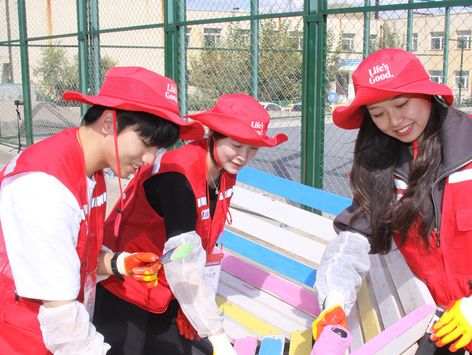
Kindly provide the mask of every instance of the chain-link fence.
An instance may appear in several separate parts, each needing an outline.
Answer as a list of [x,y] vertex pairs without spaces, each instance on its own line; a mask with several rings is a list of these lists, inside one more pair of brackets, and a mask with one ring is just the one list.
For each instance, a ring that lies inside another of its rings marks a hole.
[[284,132],[289,136],[289,141],[274,149],[261,149],[250,165],[279,176],[317,186],[349,197],[348,177],[356,131],[343,131],[333,125],[331,115],[335,106],[348,104],[354,97],[351,74],[366,55],[380,48],[398,47],[410,50],[420,58],[433,80],[449,85],[454,91],[456,105],[468,110],[472,107],[471,82],[472,60],[471,49],[472,9],[469,0],[427,1],[397,0],[333,1],[318,1],[315,8],[309,8],[313,2],[297,0],[237,0],[229,1],[207,0],[168,1],[158,0],[68,0],[5,1],[0,7],[0,63],[2,70],[0,89],[0,142],[12,145],[28,145],[64,128],[78,125],[84,108],[61,99],[63,91],[76,90],[92,94],[98,92],[105,70],[114,65],[139,65],[171,77],[179,83],[182,114],[210,108],[223,93],[250,93],[263,104],[271,115],[269,134]]

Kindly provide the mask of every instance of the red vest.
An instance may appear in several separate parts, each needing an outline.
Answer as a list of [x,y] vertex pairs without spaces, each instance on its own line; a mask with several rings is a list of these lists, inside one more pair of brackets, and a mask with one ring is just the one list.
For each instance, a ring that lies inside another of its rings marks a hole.
[[[472,260],[470,254],[472,250],[472,210],[471,206],[472,190],[472,162],[465,167],[448,176],[444,190],[441,220],[439,233],[440,237],[440,247],[437,246],[435,232],[430,237],[430,248],[426,249],[413,233],[409,235],[405,244],[399,248],[415,275],[426,283],[436,303],[446,306],[463,297],[472,296]],[[398,237],[396,240],[399,246]]]
[[[104,245],[116,251],[136,252],[140,251],[153,252],[161,256],[167,237],[164,220],[150,205],[146,198],[143,183],[149,178],[157,174],[168,172],[178,172],[183,174],[188,180],[195,195],[197,220],[195,229],[202,240],[202,244],[207,253],[211,253],[218,238],[224,227],[227,212],[232,194],[232,188],[236,180],[236,176],[223,172],[221,178],[221,189],[213,218],[210,217],[209,202],[207,195],[207,167],[206,163],[207,141],[203,139],[163,154],[161,159],[157,158],[154,164],[143,168],[130,182],[125,190],[126,200],[118,238],[113,235],[114,225],[117,213],[115,208],[108,218],[105,225]],[[144,309],[154,313],[164,313],[173,297],[163,271],[159,275],[159,285],[151,289],[145,285],[127,277],[122,282],[114,276],[102,281],[102,285],[117,296]]]
[[[99,253],[101,249],[103,234],[103,224],[106,211],[106,187],[102,170],[94,174],[96,185],[93,195],[91,212],[87,213],[88,196],[84,155],[77,139],[77,128],[65,130],[28,148],[8,164],[0,173],[0,187],[4,178],[26,172],[44,172],[57,178],[76,198],[84,213],[79,232],[76,250],[81,262],[81,288],[77,299],[82,302],[84,298],[84,285],[87,275],[96,271]],[[5,247],[4,237],[0,225],[0,354],[48,354],[43,341],[37,317],[41,301],[16,296],[15,286]],[[31,276],[34,277],[34,269]],[[88,235],[86,230],[88,226]]]

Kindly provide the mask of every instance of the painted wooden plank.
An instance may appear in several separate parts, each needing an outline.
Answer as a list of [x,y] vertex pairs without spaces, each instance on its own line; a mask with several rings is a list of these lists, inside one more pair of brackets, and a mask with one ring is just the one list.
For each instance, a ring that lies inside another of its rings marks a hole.
[[403,316],[404,316],[403,309],[400,302],[388,268],[385,264],[385,260],[382,255],[377,254],[375,255],[370,255],[371,267],[368,274],[369,279],[372,286],[371,290],[375,296],[376,302],[378,306],[379,314],[384,328],[385,328],[393,324]]
[[[241,208],[266,217],[304,232],[315,236],[321,241],[326,243],[333,239],[337,234],[334,230],[331,219],[303,210],[295,206],[288,205],[288,204],[265,196],[259,193],[238,186],[234,186],[234,194],[231,201],[231,207]],[[238,221],[234,218],[233,222]]]
[[232,212],[233,223],[230,230],[236,229],[261,241],[272,246],[273,249],[293,254],[296,257],[300,257],[304,259],[315,267],[319,265],[322,256],[327,244],[301,235],[267,222],[259,217],[233,209]]
[[222,265],[223,270],[235,276],[249,284],[265,291],[279,298],[290,305],[314,316],[318,315],[320,312],[316,296],[313,289],[309,290],[293,283],[275,274],[271,273],[228,253],[225,253]]
[[289,355],[308,355],[312,348],[312,334],[311,330],[305,330],[301,331],[293,331],[290,336]]
[[280,338],[268,337],[266,337],[262,340],[260,349],[258,354],[261,355],[281,355],[283,354],[284,346],[284,339]]
[[359,320],[359,314],[357,308],[357,304],[354,304],[349,315],[347,320],[350,333],[351,333],[352,341],[350,348],[351,352],[357,349],[363,345],[364,343],[362,331],[361,326]]
[[[252,330],[247,328],[238,321],[223,313],[223,327],[230,340],[235,341],[233,340],[248,337],[258,337],[258,334]],[[222,302],[225,302],[221,297]]]
[[329,192],[321,190],[305,185],[269,174],[249,167],[244,167],[238,174],[238,181],[277,195],[287,198],[293,201],[331,214],[336,215],[351,204],[351,200]]
[[248,337],[244,338],[236,339],[234,343],[234,349],[238,355],[255,355],[256,350],[258,341],[256,337]]
[[[261,245],[246,239],[228,230],[224,230],[224,247],[232,251],[266,267],[286,277],[311,287],[314,285],[316,274],[316,270],[280,253],[275,252]],[[221,243],[221,235],[218,243]]]
[[415,277],[398,249],[396,248],[384,256],[394,284],[401,301],[405,313],[408,313],[425,304],[427,304],[435,306],[435,303],[425,284]]
[[367,341],[379,334],[381,330],[380,323],[371,298],[370,292],[368,288],[366,280],[365,279],[358,293],[357,299],[357,303],[359,308],[359,321],[361,324],[364,336],[364,340]]
[[430,305],[424,305],[411,312],[394,324],[386,329],[376,337],[367,342],[360,348],[351,354],[354,355],[363,355],[376,354],[383,355],[400,354],[411,347],[411,345],[422,337],[433,314],[435,308]]
[[256,317],[249,312],[235,305],[221,297],[222,296],[216,295],[216,302],[220,311],[223,312],[226,316],[230,317],[254,332],[259,335],[274,334],[281,334],[284,332],[282,330],[272,325],[267,323]]
[[[229,274],[222,272],[218,289],[218,294],[233,305],[245,310],[255,317],[268,324],[272,325],[281,331],[265,333],[263,328],[257,333],[262,335],[275,334],[282,334],[288,338],[292,330],[308,329],[313,321],[313,317],[269,294],[257,288],[252,287],[241,280]],[[252,320],[241,319],[240,322],[249,329],[254,326],[249,322]]]

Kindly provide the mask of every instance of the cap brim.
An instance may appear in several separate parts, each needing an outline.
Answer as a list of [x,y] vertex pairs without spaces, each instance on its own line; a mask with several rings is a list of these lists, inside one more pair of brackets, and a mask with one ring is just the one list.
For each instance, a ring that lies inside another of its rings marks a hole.
[[442,96],[449,105],[452,105],[454,98],[452,94],[452,90],[446,85],[435,83],[428,79],[420,82],[416,82],[396,89],[383,90],[382,88],[360,88],[357,93],[353,101],[347,106],[337,106],[333,112],[333,122],[339,127],[345,129],[355,129],[360,128],[364,115],[362,107],[368,105],[388,99],[403,94],[423,94],[435,96]]
[[92,105],[99,105],[107,107],[130,111],[146,112],[167,120],[180,126],[180,134],[179,135],[182,140],[196,140],[202,138],[204,135],[204,129],[199,122],[193,121],[186,121],[177,114],[171,111],[154,106],[133,102],[107,96],[93,96],[85,95],[79,92],[64,92],[63,97],[64,100],[76,101]]
[[251,128],[230,116],[218,113],[204,112],[203,113],[191,114],[184,117],[189,117],[201,123],[210,129],[233,139],[241,143],[259,147],[274,147],[288,140],[288,138],[284,133],[279,133],[272,137],[259,135]]

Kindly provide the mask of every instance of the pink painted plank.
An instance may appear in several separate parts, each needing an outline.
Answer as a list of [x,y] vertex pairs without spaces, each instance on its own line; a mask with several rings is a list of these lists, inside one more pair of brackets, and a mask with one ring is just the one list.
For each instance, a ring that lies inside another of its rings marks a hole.
[[225,253],[222,265],[223,270],[260,289],[272,294],[296,308],[301,310],[314,316],[318,315],[320,312],[316,298],[313,292],[311,292],[279,276],[263,270],[252,264],[246,262],[228,253]]
[[234,343],[234,348],[237,354],[240,355],[255,355],[256,350],[257,346],[257,338],[255,337],[248,337],[244,338],[236,339]]
[[352,355],[358,355],[375,354],[388,344],[406,332],[420,321],[434,312],[434,307],[430,305],[424,305],[419,307],[405,316],[370,340],[351,354]]

